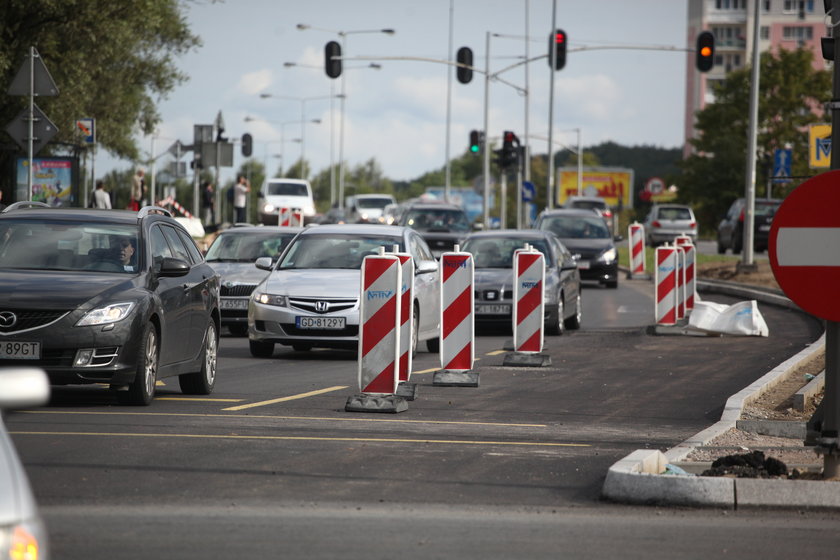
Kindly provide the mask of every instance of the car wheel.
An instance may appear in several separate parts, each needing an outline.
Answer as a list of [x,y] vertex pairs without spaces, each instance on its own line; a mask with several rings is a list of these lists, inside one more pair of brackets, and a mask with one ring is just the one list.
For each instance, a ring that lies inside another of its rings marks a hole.
[[[296,344],[292,344],[293,351],[294,350],[300,352],[306,352],[311,350],[313,346],[311,345],[313,344],[303,343],[298,343]],[[268,354],[270,356],[273,351],[273,344],[272,346],[272,352]]]
[[733,254],[740,254],[742,250],[742,239],[738,236],[733,236],[732,243],[732,250]]
[[274,350],[274,342],[268,342],[249,340],[249,344],[250,352],[253,357],[266,358],[272,357]]
[[579,292],[575,301],[575,310],[572,316],[565,320],[565,324],[566,328],[574,330],[580,329],[581,325],[582,315],[582,297]]
[[234,336],[242,337],[247,336],[248,332],[248,328],[247,324],[243,323],[236,323],[228,325],[228,329],[230,333]]
[[148,323],[144,329],[143,336],[137,359],[135,380],[129,384],[128,391],[121,391],[117,393],[119,401],[123,404],[145,406],[150,405],[154,397],[157,375],[159,352],[157,331],[153,323]]
[[215,385],[217,367],[218,347],[218,334],[215,323],[211,319],[206,331],[201,365],[201,369],[197,372],[179,375],[179,383],[182,393],[187,394],[191,394],[206,395],[212,393]]
[[440,337],[434,337],[426,341],[427,350],[431,353],[439,353],[440,349]]
[[618,280],[611,280],[613,281],[609,281],[605,282],[605,286],[610,289],[617,289],[618,287]]
[[555,312],[549,314],[548,322],[545,328],[546,334],[554,336],[562,335],[565,329],[563,317],[564,317],[565,309],[562,293],[558,297],[558,303]]
[[719,239],[717,243],[717,253],[721,255],[725,254],[726,252],[726,248],[722,243],[720,239]]

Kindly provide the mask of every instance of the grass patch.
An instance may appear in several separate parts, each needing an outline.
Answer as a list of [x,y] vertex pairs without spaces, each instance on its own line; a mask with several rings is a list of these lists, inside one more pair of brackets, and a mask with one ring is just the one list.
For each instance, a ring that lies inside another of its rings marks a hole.
[[[696,262],[697,266],[708,263],[733,263],[741,260],[741,256],[725,255],[710,255],[696,254]],[[630,267],[629,252],[626,240],[617,245],[619,265],[626,268]],[[645,251],[645,269],[648,274],[652,274],[654,270],[655,249],[646,246]]]

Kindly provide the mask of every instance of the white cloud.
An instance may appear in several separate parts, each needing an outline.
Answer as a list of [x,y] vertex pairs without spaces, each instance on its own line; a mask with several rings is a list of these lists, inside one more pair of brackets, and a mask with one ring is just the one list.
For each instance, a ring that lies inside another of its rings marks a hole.
[[236,92],[246,95],[256,95],[268,89],[274,83],[273,71],[269,69],[262,69],[257,71],[243,74],[240,78],[236,86]]

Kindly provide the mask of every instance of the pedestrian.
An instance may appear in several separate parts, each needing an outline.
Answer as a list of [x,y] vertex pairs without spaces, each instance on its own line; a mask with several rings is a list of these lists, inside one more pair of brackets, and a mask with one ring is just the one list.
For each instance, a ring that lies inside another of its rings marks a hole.
[[209,181],[205,181],[202,186],[202,206],[204,210],[204,226],[211,226],[215,224],[215,193],[213,184]]
[[131,186],[129,208],[131,210],[138,211],[140,208],[140,204],[145,196],[147,190],[144,177],[145,172],[142,168],[138,168],[137,172],[133,177]]
[[246,214],[246,209],[248,193],[250,192],[250,184],[244,175],[239,175],[235,186],[234,187],[234,199],[233,201],[235,213],[235,223],[244,223],[247,221]]
[[104,180],[98,180],[96,183],[96,187],[94,193],[94,207],[97,208],[111,209],[112,207],[109,193],[104,189]]

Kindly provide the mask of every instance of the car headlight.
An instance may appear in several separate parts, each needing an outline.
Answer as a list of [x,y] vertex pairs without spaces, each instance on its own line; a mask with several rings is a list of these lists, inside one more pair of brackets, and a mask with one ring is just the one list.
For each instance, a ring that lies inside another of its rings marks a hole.
[[602,253],[598,260],[608,264],[612,263],[616,258],[616,251],[614,247]]
[[260,293],[255,292],[253,297],[254,301],[261,304],[274,306],[285,307],[287,306],[287,297],[279,295],[265,293],[259,292]]
[[47,551],[46,534],[42,527],[25,522],[21,524],[5,527],[0,527],[0,557],[15,559],[30,559],[35,560],[46,557]]
[[91,326],[111,324],[119,321],[127,317],[135,306],[134,302],[113,304],[92,310],[83,316],[76,324],[76,326]]
[[263,207],[262,212],[265,214],[269,214],[273,212],[276,208],[272,205],[273,204],[267,203],[263,205]]
[[315,207],[312,205],[308,205],[303,208],[303,211],[304,215],[308,216],[312,216],[316,214]]

